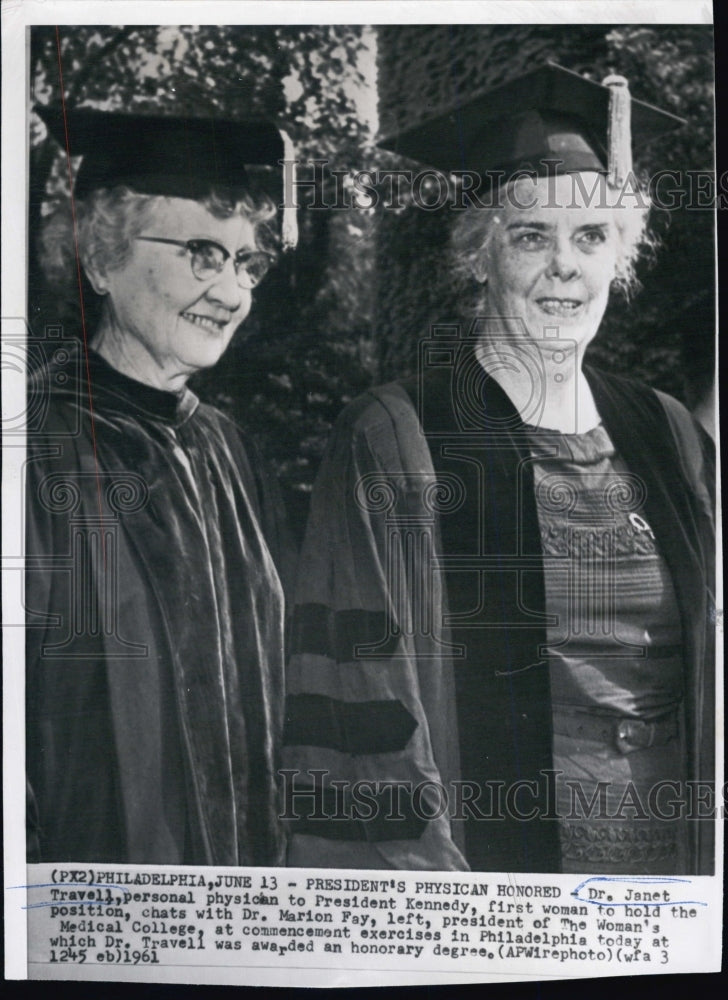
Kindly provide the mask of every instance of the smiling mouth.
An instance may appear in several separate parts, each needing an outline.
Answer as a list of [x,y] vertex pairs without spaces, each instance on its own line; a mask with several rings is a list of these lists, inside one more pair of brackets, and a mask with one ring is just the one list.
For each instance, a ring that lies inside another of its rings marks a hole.
[[216,333],[222,333],[228,324],[229,320],[218,320],[208,316],[199,315],[189,312],[184,312],[180,315],[187,321],[209,332]]
[[583,303],[579,300],[568,298],[544,297],[538,299],[537,302],[540,308],[549,315],[561,317],[563,318],[575,315],[579,310]]

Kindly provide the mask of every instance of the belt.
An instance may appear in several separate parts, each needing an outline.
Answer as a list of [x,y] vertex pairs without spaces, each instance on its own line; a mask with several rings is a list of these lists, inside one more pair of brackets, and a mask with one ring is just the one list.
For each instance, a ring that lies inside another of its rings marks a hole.
[[601,742],[614,748],[623,755],[639,750],[666,744],[678,736],[679,729],[677,712],[675,711],[657,720],[649,722],[637,719],[599,716],[582,713],[567,713],[555,710],[553,714],[553,730],[555,734]]

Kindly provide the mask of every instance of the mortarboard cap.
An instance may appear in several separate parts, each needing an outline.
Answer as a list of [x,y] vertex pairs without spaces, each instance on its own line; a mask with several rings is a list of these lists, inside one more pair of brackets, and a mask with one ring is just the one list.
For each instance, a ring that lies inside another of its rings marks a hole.
[[[139,193],[196,199],[203,198],[215,189],[244,189],[249,185],[245,165],[278,165],[281,160],[294,161],[293,149],[287,135],[272,122],[102,111],[91,108],[64,109],[61,104],[35,105],[35,110],[46,125],[50,133],[70,155],[83,157],[74,182],[74,196],[83,199],[97,189],[125,185]],[[295,219],[284,209],[283,244],[295,245]]]
[[684,123],[682,119],[630,97],[624,78],[608,77],[609,86],[599,84],[551,63],[466,101],[459,106],[378,142],[382,147],[447,172],[472,171],[480,173],[485,187],[489,180],[501,183],[520,170],[540,175],[593,171],[609,174],[611,182],[619,182],[631,168],[631,130],[643,144]]

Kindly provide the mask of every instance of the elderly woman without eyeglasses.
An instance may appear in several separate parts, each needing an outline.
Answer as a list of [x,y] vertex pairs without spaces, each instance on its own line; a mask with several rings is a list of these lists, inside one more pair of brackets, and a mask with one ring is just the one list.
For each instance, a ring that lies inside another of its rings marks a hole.
[[445,326],[421,343],[420,376],[374,390],[347,408],[338,423],[316,488],[301,566],[284,744],[290,767],[285,803],[292,825],[291,863],[337,867],[649,873],[708,872],[713,866],[710,808],[695,803],[695,790],[709,797],[713,773],[712,642],[713,538],[710,443],[681,406],[661,393],[583,365],[584,351],[599,329],[612,285],[628,283],[644,232],[645,214],[630,178],[629,111],[637,134],[646,139],[676,122],[630,98],[623,79],[612,80],[614,91],[549,66],[397,137],[390,148],[445,170],[487,167],[470,207],[459,213],[454,230],[455,257],[478,293],[477,317],[466,337]]
[[43,257],[49,278],[64,276],[77,251],[84,278],[100,306],[98,322],[77,350],[62,348],[32,388],[49,403],[42,430],[29,436],[27,555],[27,765],[31,795],[29,854],[33,859],[234,865],[277,863],[282,855],[275,758],[282,712],[283,598],[275,561],[282,538],[271,492],[240,430],[219,411],[202,403],[186,385],[190,375],[217,362],[251,309],[253,290],[274,261],[271,202],[251,194],[242,163],[275,163],[285,154],[283,136],[272,124],[115,114],[77,108],[65,119],[59,108],[38,108],[53,135],[83,160],[74,185],[74,217],[51,217],[43,234]]

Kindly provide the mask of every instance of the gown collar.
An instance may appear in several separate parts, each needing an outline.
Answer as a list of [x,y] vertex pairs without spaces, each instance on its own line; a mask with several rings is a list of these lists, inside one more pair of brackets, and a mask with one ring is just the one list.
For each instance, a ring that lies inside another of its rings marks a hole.
[[[142,413],[175,426],[183,424],[193,415],[199,404],[199,398],[186,385],[180,393],[163,390],[140,382],[116,370],[98,352],[88,348],[88,365],[93,396],[99,395],[106,406],[122,411]],[[81,350],[81,361],[80,378],[84,391],[87,393],[85,365]]]

